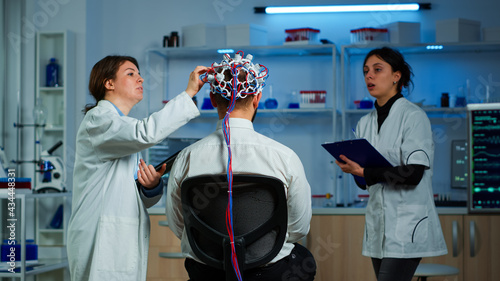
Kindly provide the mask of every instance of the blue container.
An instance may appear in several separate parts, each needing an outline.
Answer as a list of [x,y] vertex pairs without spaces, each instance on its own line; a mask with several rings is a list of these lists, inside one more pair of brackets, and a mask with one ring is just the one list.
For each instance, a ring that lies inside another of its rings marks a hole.
[[[1,262],[10,262],[12,257],[16,261],[21,261],[21,245],[15,240],[4,239],[1,248]],[[38,259],[38,247],[35,243],[33,239],[26,239],[26,260],[29,261]],[[12,243],[9,246],[9,240]],[[14,245],[12,242],[12,240],[16,243]],[[14,251],[10,251],[12,247]]]
[[33,239],[27,239],[26,242],[26,260],[38,260],[38,247]]
[[201,109],[204,110],[209,110],[214,109],[214,108],[209,97],[205,97],[203,101]]
[[268,98],[267,100],[266,98],[265,104],[265,108],[268,109],[276,109],[278,106],[278,101],[276,99],[272,98]]
[[56,87],[60,86],[59,75],[59,66],[56,62],[56,58],[51,58],[49,63],[46,68],[46,86],[49,87]]
[[373,101],[364,99],[360,101],[360,109],[371,109],[373,106]]
[[[10,262],[12,257],[13,255],[14,261],[20,261],[21,259],[21,246],[15,240],[12,240],[4,239],[1,248],[1,261],[4,262]],[[9,241],[11,241],[11,246],[9,245]],[[10,251],[12,247],[14,251]],[[12,241],[15,243],[14,245]]]

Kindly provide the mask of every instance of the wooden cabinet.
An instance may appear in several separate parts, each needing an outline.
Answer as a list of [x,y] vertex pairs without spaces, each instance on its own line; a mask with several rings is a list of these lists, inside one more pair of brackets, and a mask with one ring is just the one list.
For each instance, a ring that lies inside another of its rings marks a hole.
[[491,281],[500,279],[500,215],[469,215],[464,217],[464,258],[463,262],[464,268],[463,273],[464,281],[474,280]]
[[317,264],[317,272],[315,280],[320,281],[332,281],[357,280],[376,281],[375,276],[370,258],[361,255],[362,247],[362,239],[364,231],[364,223],[365,219],[364,215],[314,215],[311,221],[311,226],[307,241],[307,246],[314,256]]
[[500,238],[500,215],[441,215],[440,217],[443,231],[448,249],[448,254],[444,256],[428,258],[424,258],[422,262],[445,264],[459,268],[459,274],[455,276],[433,277],[432,281],[467,281],[471,280],[490,281],[497,280],[500,276]]
[[[443,264],[455,267],[459,269],[459,274],[455,276],[432,277],[434,281],[463,281],[463,268],[464,246],[464,240],[463,236],[464,230],[463,215],[440,215],[440,221],[448,251],[448,254],[443,256],[422,258],[421,263],[428,263]],[[413,279],[417,281],[417,278]]]
[[[459,274],[454,276],[432,277],[432,281],[491,281],[498,280],[500,273],[500,215],[440,215],[440,220],[449,253],[443,256],[423,258],[422,263],[435,263],[453,266],[459,268]],[[312,215],[310,231],[307,237],[307,247],[314,255],[317,265],[316,281],[332,281],[357,280],[376,281],[370,258],[361,255],[365,216],[361,215]],[[184,259],[173,259],[163,258],[159,256],[161,252],[176,253],[180,252],[180,241],[171,231],[168,227],[161,226],[160,222],[165,220],[165,215],[151,215],[151,235],[148,265],[148,281],[173,281],[188,280],[188,275],[184,268]]]
[[[431,281],[489,281],[498,280],[500,276],[500,215],[440,215],[440,220],[449,253],[443,256],[423,258],[422,263],[435,263],[453,266],[459,268],[459,274],[454,276],[432,277]],[[362,237],[364,229],[364,215],[314,215],[311,222],[311,227],[307,242],[308,247],[315,257],[318,269],[316,277],[318,281],[353,280],[375,280],[371,259],[361,255],[362,245]]]
[[164,258],[160,257],[160,253],[181,253],[180,239],[178,239],[168,227],[160,225],[160,222],[167,220],[165,215],[150,215],[151,227],[150,244],[149,248],[148,263],[147,281],[183,281],[188,280],[188,275],[184,267],[184,258]]

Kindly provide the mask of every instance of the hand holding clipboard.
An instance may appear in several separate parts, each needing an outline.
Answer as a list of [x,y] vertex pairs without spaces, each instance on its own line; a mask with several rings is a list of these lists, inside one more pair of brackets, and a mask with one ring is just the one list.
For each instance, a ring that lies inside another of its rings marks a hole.
[[[340,157],[340,155],[344,155],[351,160],[357,163],[362,167],[366,168],[383,167],[393,167],[393,165],[386,159],[365,139],[353,139],[355,140],[350,140],[338,142],[321,144],[336,160],[340,162],[344,162]],[[363,185],[366,185],[364,178],[359,176],[353,175],[357,182]]]

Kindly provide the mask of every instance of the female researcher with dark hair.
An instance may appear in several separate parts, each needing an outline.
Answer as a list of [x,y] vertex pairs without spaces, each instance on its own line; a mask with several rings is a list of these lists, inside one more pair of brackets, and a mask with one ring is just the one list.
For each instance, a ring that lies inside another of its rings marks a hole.
[[[146,280],[146,276],[149,240],[149,217],[146,209],[158,202],[164,192],[161,179],[165,166],[157,173],[151,164],[147,166],[140,157],[139,152],[160,142],[177,129],[200,114],[191,98],[200,90],[203,84],[198,77],[207,70],[200,66],[191,73],[186,91],[173,99],[160,110],[142,121],[127,116],[133,106],[143,99],[143,79],[140,75],[137,62],[133,57],[119,56],[109,56],[96,63],[91,72],[89,84],[89,90],[96,101],[96,105],[86,107],[86,113],[78,131],[77,136],[74,177],[72,213],[69,224],[68,239],[68,256],[72,281],[87,280]],[[135,183],[136,177],[141,185],[138,189]]]
[[362,254],[371,257],[375,272],[378,281],[410,281],[422,257],[445,255],[447,251],[438,216],[434,204],[432,186],[434,147],[429,119],[424,111],[403,97],[402,88],[408,88],[412,83],[412,69],[397,50],[385,48],[375,49],[368,53],[363,63],[363,72],[368,91],[376,100],[375,105],[376,109],[360,119],[356,132],[359,137],[365,138],[395,167],[391,168],[364,168],[344,156],[340,156],[346,163],[336,162],[344,172],[363,177],[367,186],[358,185],[369,192],[370,196],[365,215],[365,229]]

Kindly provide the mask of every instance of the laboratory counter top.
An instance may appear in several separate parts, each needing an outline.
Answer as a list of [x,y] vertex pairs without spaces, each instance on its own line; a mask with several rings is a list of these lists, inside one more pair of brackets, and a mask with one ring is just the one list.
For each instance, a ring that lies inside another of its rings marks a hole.
[[[312,213],[314,215],[364,215],[367,208],[347,207],[325,208],[314,208],[313,206]],[[465,207],[437,207],[437,211],[439,215],[464,215],[468,213],[467,208]],[[158,208],[153,207],[148,209],[149,215],[165,215],[165,208],[158,207]]]
[[[312,215],[364,215],[366,211],[366,208],[352,207],[339,207],[335,208],[312,208]],[[467,207],[437,207],[437,211],[439,215],[463,215],[468,213]]]

